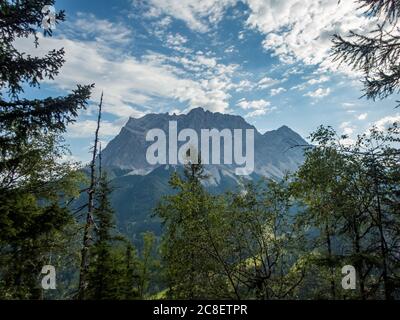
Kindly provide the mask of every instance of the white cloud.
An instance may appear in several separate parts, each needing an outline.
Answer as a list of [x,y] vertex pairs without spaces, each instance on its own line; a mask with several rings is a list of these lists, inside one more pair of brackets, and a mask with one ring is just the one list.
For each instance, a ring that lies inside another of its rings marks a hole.
[[164,46],[170,49],[175,50],[181,53],[186,54],[190,54],[194,51],[191,48],[186,45],[188,41],[188,38],[178,33],[175,34],[171,33],[167,33],[162,29],[157,29],[157,30],[153,32],[159,39],[161,41],[164,43]]
[[[87,138],[94,137],[95,132],[97,125],[97,121],[93,120],[86,120],[82,121],[79,121],[69,125],[67,132],[67,136],[71,138]],[[107,121],[102,121],[99,133],[99,136],[104,138],[107,137],[112,137],[118,134],[121,129],[121,125],[118,123],[114,123]]]
[[188,40],[186,37],[181,35],[182,34],[176,33],[178,34],[168,34],[167,37],[166,41],[169,46],[176,47],[180,46],[186,43]]
[[168,113],[171,115],[175,115],[173,114],[178,115],[185,113],[181,110],[177,109],[171,109],[173,110],[169,110]]
[[197,62],[202,65],[210,68],[214,68],[217,64],[217,63],[216,59],[212,57],[213,58],[206,57],[203,55],[198,55],[197,58]]
[[356,127],[351,124],[351,122],[345,122],[341,123],[340,127],[343,131],[343,134],[348,135],[352,135],[354,132],[356,128]]
[[349,146],[354,145],[356,141],[354,139],[350,138],[346,138],[344,139],[340,139],[340,143],[345,146]]
[[259,116],[267,114],[268,110],[262,109],[257,109],[259,110],[255,110],[246,114],[245,117],[246,118],[250,118]]
[[347,127],[351,125],[351,122],[347,121],[346,122],[342,122],[340,126],[340,128],[342,128]]
[[346,135],[350,135],[354,133],[354,129],[350,127],[347,127],[343,128],[343,133]]
[[[119,117],[142,116],[144,111],[156,111],[159,106],[159,99],[170,99],[184,103],[190,108],[201,107],[214,111],[224,112],[228,107],[230,78],[236,69],[236,65],[227,65],[221,64],[213,57],[206,56],[201,54],[186,58],[187,66],[179,67],[173,64],[170,57],[159,54],[148,53],[140,58],[131,55],[116,43],[124,43],[128,33],[123,36],[116,36],[114,41],[106,41],[113,36],[107,33],[105,39],[102,26],[97,34],[88,41],[83,35],[78,39],[41,37],[39,49],[35,49],[31,39],[19,39],[17,44],[20,49],[33,55],[40,56],[52,49],[64,47],[66,62],[55,80],[47,82],[64,90],[72,90],[77,83],[84,84],[96,83],[96,87],[91,97],[96,101],[104,89],[104,111],[115,115]],[[73,28],[81,28],[84,22],[87,30],[94,34],[98,21],[91,17],[90,22],[78,21],[67,34],[77,33]],[[186,42],[186,38],[177,34],[170,37],[170,45],[180,45]],[[190,66],[197,69],[195,75],[197,79],[193,79],[193,73],[187,74],[184,67]],[[103,20],[99,20],[101,24],[113,31],[113,24]],[[179,62],[185,63],[182,58]]]
[[279,80],[271,78],[267,76],[265,76],[257,82],[254,82],[247,79],[242,80],[238,83],[232,84],[232,87],[238,92],[257,90],[261,90],[269,88],[284,81],[285,80]]
[[[309,65],[319,65],[324,69],[336,69],[337,65],[333,64],[329,56],[329,51],[332,45],[331,40],[334,33],[347,34],[351,30],[361,33],[365,33],[376,27],[376,20],[368,18],[359,7],[358,1],[312,0],[241,0],[249,6],[249,14],[246,23],[247,27],[257,30],[266,36],[263,42],[264,48],[280,58],[284,62],[292,63],[299,61]],[[190,29],[204,33],[221,20],[227,8],[236,5],[240,0],[149,0],[151,17],[166,15],[184,21]],[[350,71],[346,66],[341,65],[342,71]],[[239,32],[238,38],[243,39],[243,32]]]
[[400,123],[400,115],[399,113],[393,116],[387,116],[375,122],[374,124],[378,130],[383,131],[384,131],[390,126],[394,124],[395,122]]
[[243,109],[254,109],[258,110],[267,108],[271,104],[270,102],[263,99],[258,100],[248,101],[244,99],[242,99],[236,104]]
[[312,85],[319,84],[329,81],[330,78],[327,76],[322,76],[318,78],[315,78],[308,80],[307,84]]
[[328,96],[331,92],[331,89],[329,88],[318,88],[317,90],[308,92],[309,93],[304,94],[304,96],[308,96],[309,97],[318,99],[321,98]]
[[297,90],[301,91],[306,89],[308,87],[313,85],[325,83],[331,79],[327,76],[321,76],[318,78],[312,78],[305,82],[295,86],[290,89],[293,90]]
[[282,81],[276,80],[278,79],[273,79],[269,77],[263,77],[258,83],[258,88],[261,89],[265,89],[275,85],[281,82]]
[[331,47],[331,38],[334,33],[347,34],[349,30],[364,32],[373,26],[374,22],[370,20],[358,10],[359,4],[355,1],[344,1],[322,0],[318,1],[312,0],[287,0],[283,1],[269,0],[246,0],[250,8],[250,14],[246,24],[251,28],[254,28],[265,34],[265,39],[263,43],[265,49],[270,50],[283,61],[288,62],[302,61],[306,64],[320,64],[325,67],[333,67],[329,56],[329,51]]
[[230,6],[236,3],[236,0],[187,0],[183,1],[179,0],[148,0],[151,7],[152,16],[157,16],[163,14],[168,15],[185,22],[190,29],[201,32],[205,32],[209,30],[210,26],[218,23],[221,19],[224,13],[226,7]]
[[165,17],[158,22],[158,27],[163,28],[167,28],[172,22],[172,21],[171,17],[167,16]]
[[346,109],[352,108],[356,106],[355,105],[354,103],[344,102],[346,103],[342,103],[342,107]]
[[64,31],[67,36],[75,38],[76,37],[83,37],[84,39],[88,39],[94,37],[98,43],[104,44],[123,45],[128,43],[132,40],[133,34],[133,30],[121,23],[117,23],[111,22],[105,19],[98,19],[95,15],[86,13],[78,12],[76,18],[73,23],[67,22],[64,26]]
[[264,115],[276,109],[275,107],[270,108],[271,103],[270,102],[263,99],[249,101],[245,99],[241,99],[236,105],[245,110],[253,110],[246,114],[245,117],[248,118]]
[[248,91],[253,89],[255,85],[255,84],[250,81],[246,79],[245,80],[241,80],[238,84],[235,84],[236,90],[237,92]]
[[270,93],[272,97],[273,96],[274,96],[287,91],[286,90],[286,89],[282,87],[274,89],[271,89]]
[[228,47],[223,51],[228,54],[231,53],[235,52],[238,50],[232,45]]
[[358,121],[359,120],[364,120],[368,117],[368,113],[363,113],[357,116]]

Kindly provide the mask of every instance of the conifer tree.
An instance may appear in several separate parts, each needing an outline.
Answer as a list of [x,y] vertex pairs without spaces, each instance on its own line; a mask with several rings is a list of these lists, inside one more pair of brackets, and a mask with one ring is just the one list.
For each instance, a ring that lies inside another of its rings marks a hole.
[[96,300],[105,299],[110,299],[115,298],[118,291],[118,286],[117,277],[112,249],[114,235],[111,233],[116,231],[113,219],[114,213],[108,198],[111,191],[109,184],[107,180],[107,175],[104,174],[98,183],[98,189],[96,193],[96,200],[97,206],[94,212],[94,217],[96,225],[95,232],[95,240],[90,252],[92,263],[89,268],[88,291],[90,292],[89,297]]
[[362,73],[364,77],[363,83],[364,87],[364,95],[370,99],[383,99],[394,93],[399,93],[400,87],[400,39],[398,33],[398,26],[400,14],[400,0],[359,0],[360,7],[365,9],[366,16],[378,19],[376,28],[367,34],[362,34],[351,31],[349,36],[345,35],[335,34],[333,38],[333,46],[332,55],[335,61],[349,65],[354,70]]
[[[20,0],[18,1],[1,1],[0,6],[0,162],[0,195],[1,199],[0,216],[0,247],[2,260],[7,262],[0,266],[0,281],[6,285],[1,290],[1,295],[7,298],[41,298],[39,277],[42,266],[48,262],[47,255],[54,244],[54,240],[70,220],[69,212],[62,205],[66,196],[77,195],[77,177],[76,168],[67,163],[60,163],[60,158],[66,154],[61,135],[65,132],[67,125],[74,121],[79,110],[85,108],[90,95],[92,86],[79,86],[67,96],[41,99],[27,99],[23,97],[24,86],[38,87],[43,79],[54,79],[64,62],[64,49],[52,50],[42,57],[33,57],[18,51],[15,45],[15,40],[22,38],[32,39],[36,46],[40,45],[36,32],[40,31],[43,18],[42,8],[46,5],[53,5],[54,1],[36,0],[32,1]],[[65,18],[63,11],[56,13],[56,23],[62,22]],[[51,37],[51,29],[46,34]]]

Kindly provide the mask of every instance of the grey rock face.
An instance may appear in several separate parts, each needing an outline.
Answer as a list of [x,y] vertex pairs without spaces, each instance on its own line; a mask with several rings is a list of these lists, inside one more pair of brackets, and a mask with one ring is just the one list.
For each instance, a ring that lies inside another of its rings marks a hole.
[[[156,169],[159,165],[150,165],[146,159],[146,150],[153,142],[146,142],[145,136],[148,131],[155,128],[161,129],[168,134],[169,121],[177,121],[178,131],[188,128],[196,130],[200,140],[200,129],[230,129],[228,130],[243,129],[243,137],[246,129],[254,129],[255,135],[255,174],[273,178],[280,178],[288,171],[295,171],[304,159],[302,146],[307,145],[306,141],[298,134],[286,126],[262,134],[258,132],[256,128],[245,121],[242,117],[206,111],[201,108],[192,109],[188,114],[179,115],[159,114],[149,114],[139,119],[131,118],[121,130],[119,134],[109,143],[103,152],[103,164],[107,167],[128,170],[134,175],[144,175]],[[235,165],[220,164],[213,168],[212,164],[208,169],[213,175],[222,173],[224,175],[234,174]],[[223,155],[223,143],[221,143],[221,159]]]

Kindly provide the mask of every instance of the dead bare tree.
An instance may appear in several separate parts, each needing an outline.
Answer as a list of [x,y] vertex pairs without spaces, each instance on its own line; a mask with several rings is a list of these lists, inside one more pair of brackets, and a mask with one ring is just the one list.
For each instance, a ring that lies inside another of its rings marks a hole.
[[80,301],[85,299],[85,291],[88,285],[87,278],[88,271],[89,267],[89,250],[91,242],[91,230],[94,223],[93,215],[94,205],[94,198],[96,183],[96,170],[95,170],[97,154],[97,148],[99,141],[99,133],[101,121],[102,106],[103,100],[103,94],[102,92],[100,102],[98,108],[98,116],[93,149],[92,154],[92,158],[90,166],[90,185],[87,190],[88,194],[88,208],[86,218],[86,222],[84,227],[83,246],[81,253],[80,277],[79,282],[79,289],[77,297]]

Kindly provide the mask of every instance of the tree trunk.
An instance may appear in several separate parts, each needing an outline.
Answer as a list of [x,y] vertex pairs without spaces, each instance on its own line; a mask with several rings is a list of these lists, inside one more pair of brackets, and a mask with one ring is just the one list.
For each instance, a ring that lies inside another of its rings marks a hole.
[[[328,253],[329,261],[330,265],[332,262],[332,254],[331,241],[329,229],[327,224],[325,229],[326,233],[326,237]],[[330,286],[332,298],[335,299],[336,297],[336,289],[334,277],[334,269],[331,265],[329,266],[331,277]]]
[[94,196],[96,183],[95,170],[97,151],[98,139],[101,119],[101,115],[103,99],[103,94],[102,92],[99,107],[97,123],[97,126],[95,134],[94,145],[92,155],[92,159],[90,167],[90,185],[88,191],[88,208],[84,230],[83,243],[83,247],[81,253],[80,277],[79,282],[79,290],[77,298],[80,300],[85,300],[85,291],[88,285],[87,280],[87,275],[89,267],[89,249],[91,242],[91,231],[93,223]]
[[373,158],[373,168],[374,188],[377,204],[377,223],[379,232],[380,242],[380,249],[382,257],[382,269],[383,267],[382,275],[384,284],[385,298],[387,300],[392,300],[391,291],[389,288],[387,261],[387,257],[386,242],[383,229],[382,216],[381,201],[380,196],[379,183],[376,170],[376,162]]

